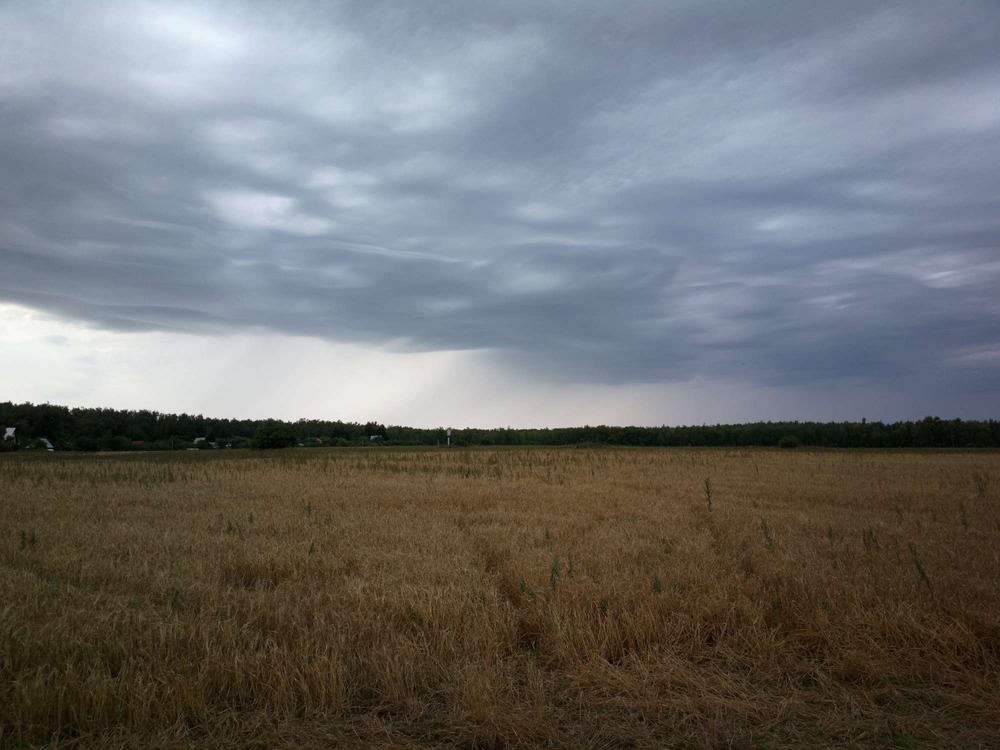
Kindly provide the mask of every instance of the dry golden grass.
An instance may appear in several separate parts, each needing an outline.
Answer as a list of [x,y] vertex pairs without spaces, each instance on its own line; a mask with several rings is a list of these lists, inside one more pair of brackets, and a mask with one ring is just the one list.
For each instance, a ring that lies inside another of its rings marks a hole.
[[4,456],[0,462],[0,745],[80,747],[773,747],[997,747],[1000,729],[1000,454],[983,452],[823,452],[719,449],[420,451],[289,450],[278,455],[215,453],[114,456]]

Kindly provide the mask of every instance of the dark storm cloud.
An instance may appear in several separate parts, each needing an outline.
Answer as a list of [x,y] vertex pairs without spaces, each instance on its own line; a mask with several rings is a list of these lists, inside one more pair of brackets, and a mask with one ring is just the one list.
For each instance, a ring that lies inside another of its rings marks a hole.
[[1000,54],[1000,6],[994,3],[738,3],[299,3],[268,8],[253,3],[85,4],[6,3],[0,13],[0,298],[117,330],[178,330],[211,334],[257,328],[413,350],[483,349],[552,378],[599,382],[647,382],[715,375],[771,384],[920,382],[994,392],[1000,378]]

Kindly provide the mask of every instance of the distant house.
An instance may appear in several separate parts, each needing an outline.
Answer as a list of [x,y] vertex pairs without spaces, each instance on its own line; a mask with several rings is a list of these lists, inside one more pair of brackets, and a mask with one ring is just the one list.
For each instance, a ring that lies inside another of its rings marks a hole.
[[193,439],[193,443],[196,444],[203,443],[206,439],[206,437],[197,437]]
[[382,439],[382,435],[371,435],[369,438],[370,442],[374,442],[378,441]]
[[16,443],[16,428],[12,427],[7,427],[4,434],[3,439],[5,441],[10,440],[14,440]]
[[51,452],[54,451],[54,447],[48,439],[44,437],[40,437],[38,441],[45,446],[46,450]]

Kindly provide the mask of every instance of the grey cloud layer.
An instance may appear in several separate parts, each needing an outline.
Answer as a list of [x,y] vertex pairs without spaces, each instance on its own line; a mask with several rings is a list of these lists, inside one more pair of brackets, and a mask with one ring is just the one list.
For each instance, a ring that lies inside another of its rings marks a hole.
[[224,332],[255,327],[414,350],[483,349],[554,379],[651,382],[711,375],[768,383],[895,382],[917,377],[941,387],[996,392],[1000,363],[1000,5],[987,1],[956,3],[690,3],[292,4],[265,10],[260,4],[6,3],[0,13],[0,297],[113,329]]

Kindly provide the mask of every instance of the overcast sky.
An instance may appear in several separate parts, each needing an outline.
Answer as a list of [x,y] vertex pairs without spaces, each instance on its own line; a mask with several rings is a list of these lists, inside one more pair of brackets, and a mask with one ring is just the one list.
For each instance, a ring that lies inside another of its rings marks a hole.
[[779,419],[999,418],[1000,395],[1000,1],[589,2],[57,2],[0,2],[0,399],[253,417],[315,417],[434,426],[550,426],[595,423],[669,424]]

